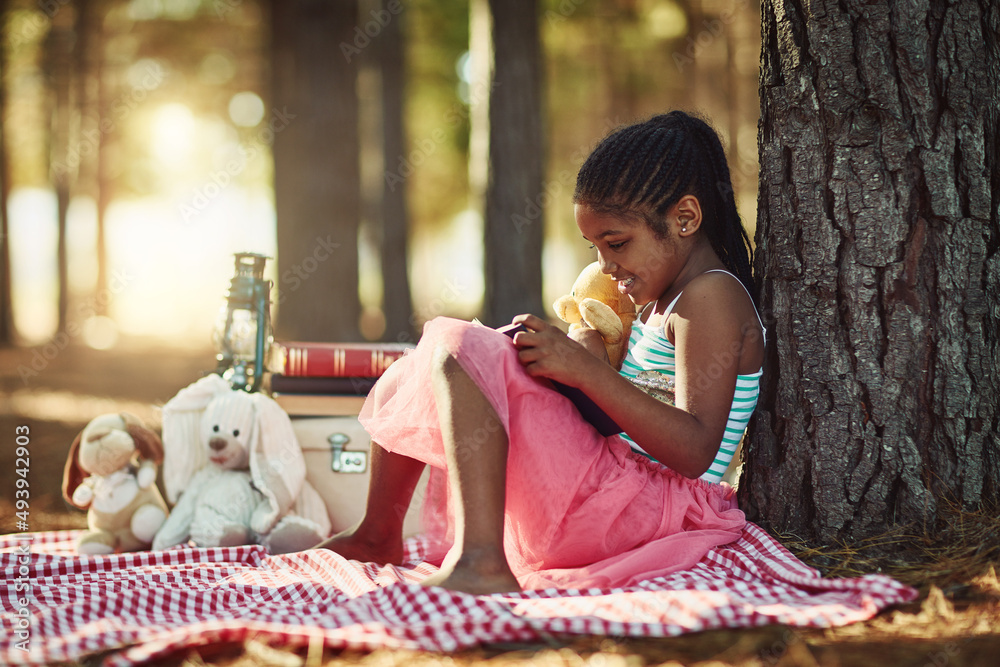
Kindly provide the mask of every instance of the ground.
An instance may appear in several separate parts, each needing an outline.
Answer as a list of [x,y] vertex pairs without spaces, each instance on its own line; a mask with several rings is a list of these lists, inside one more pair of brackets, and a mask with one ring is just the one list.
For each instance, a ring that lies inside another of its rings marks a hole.
[[[480,667],[507,665],[634,667],[649,665],[728,665],[767,666],[812,665],[839,667],[895,665],[921,667],[1000,665],[1000,585],[994,568],[1000,569],[1000,525],[994,516],[970,515],[969,542],[949,549],[925,549],[923,562],[864,559],[848,546],[812,550],[785,535],[783,541],[807,562],[837,576],[875,570],[876,566],[922,591],[916,602],[885,611],[871,621],[833,630],[801,630],[778,626],[750,630],[705,632],[672,639],[585,638],[557,637],[536,645],[496,645],[445,655],[383,650],[365,654],[330,651],[297,651],[259,641],[174,656],[158,664],[169,666],[352,665],[473,665]],[[67,449],[84,424],[99,413],[128,410],[159,429],[157,406],[166,402],[177,391],[215,366],[211,349],[172,349],[129,340],[110,351],[98,351],[73,345],[0,349],[0,508],[3,518],[0,533],[14,532],[15,428],[27,425],[31,433],[30,490],[30,529],[34,531],[85,527],[85,514],[69,506],[60,496],[60,483]]]

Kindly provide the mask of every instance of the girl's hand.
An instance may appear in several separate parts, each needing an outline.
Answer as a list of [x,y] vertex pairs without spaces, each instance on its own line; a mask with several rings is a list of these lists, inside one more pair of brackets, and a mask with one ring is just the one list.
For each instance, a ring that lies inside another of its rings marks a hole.
[[607,349],[603,339],[598,331],[584,325],[583,327],[575,329],[571,329],[568,334],[569,338],[580,344],[598,358],[602,360],[606,363],[610,364]]
[[528,331],[521,331],[514,336],[513,341],[518,350],[518,358],[528,374],[533,377],[544,377],[571,386],[579,386],[600,360],[583,346],[570,338],[558,328],[533,315],[528,314],[515,317],[512,323],[519,323],[527,327]]

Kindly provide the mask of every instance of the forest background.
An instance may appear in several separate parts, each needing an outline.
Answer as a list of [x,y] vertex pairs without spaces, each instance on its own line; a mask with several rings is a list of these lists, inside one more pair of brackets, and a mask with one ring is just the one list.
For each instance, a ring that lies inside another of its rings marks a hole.
[[[12,320],[5,322],[5,338],[38,345],[69,329],[90,346],[109,347],[121,336],[178,347],[207,344],[232,270],[232,252],[248,250],[268,254],[278,330],[319,339],[396,339],[415,335],[423,321],[441,313],[468,318],[482,313],[484,292],[484,199],[482,137],[489,124],[474,121],[490,94],[469,37],[478,2],[411,0],[356,3],[357,18],[314,44],[299,70],[353,68],[327,99],[318,94],[296,104],[274,55],[287,45],[281,14],[297,3],[244,0],[91,0],[87,2],[8,0],[4,5],[4,137]],[[511,3],[513,19],[538,32],[539,136],[531,157],[542,168],[542,190],[523,201],[523,221],[542,227],[542,284],[524,305],[545,307],[568,289],[580,268],[593,257],[573,222],[571,196],[577,168],[602,135],[617,125],[675,107],[700,111],[714,121],[728,150],[740,207],[752,237],[755,218],[760,7],[746,0],[545,0],[534,15]],[[336,231],[345,225],[358,228],[357,321],[320,330],[290,322],[316,318],[300,311],[281,313],[286,300],[321,308],[302,294],[345,293],[347,320],[351,316],[352,285],[329,272],[355,240]],[[298,201],[324,210],[275,216],[275,166],[283,139],[288,181],[322,178],[327,191],[357,184],[359,202]],[[329,133],[313,123],[303,104],[340,106],[347,97],[357,106],[357,148],[342,140],[319,157],[294,144],[293,133],[304,132],[313,145]],[[384,201],[404,195],[405,254],[382,255]],[[386,325],[383,295],[412,294],[409,322]],[[293,216],[308,244],[282,250],[277,225],[291,226]],[[403,134],[396,147],[383,145],[392,112],[400,112]],[[386,285],[382,263],[409,267],[402,279]],[[384,54],[394,48],[402,51],[389,62]],[[330,224],[356,210],[355,219]]]

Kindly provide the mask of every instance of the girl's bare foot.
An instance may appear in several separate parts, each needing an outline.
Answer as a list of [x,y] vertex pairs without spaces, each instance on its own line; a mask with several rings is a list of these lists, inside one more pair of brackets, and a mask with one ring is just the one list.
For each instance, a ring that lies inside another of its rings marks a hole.
[[403,556],[403,545],[401,535],[394,538],[386,538],[370,534],[361,530],[360,525],[341,532],[329,538],[315,547],[328,549],[337,553],[347,559],[380,564],[402,564]]
[[462,554],[454,563],[451,558],[446,558],[438,572],[420,583],[425,586],[437,586],[452,590],[478,595],[485,595],[495,593],[520,592],[522,589],[511,571],[503,554],[490,551],[476,554]]

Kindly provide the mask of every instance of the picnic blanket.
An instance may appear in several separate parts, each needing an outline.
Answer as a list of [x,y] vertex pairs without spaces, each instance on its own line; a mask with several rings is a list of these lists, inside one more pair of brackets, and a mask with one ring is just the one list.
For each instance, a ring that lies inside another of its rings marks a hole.
[[437,569],[421,559],[423,544],[419,538],[408,539],[405,566],[384,566],[350,561],[323,549],[271,557],[260,545],[222,548],[175,548],[166,551],[83,557],[74,555],[74,542],[80,530],[0,535],[2,626],[0,661],[5,664],[40,664],[74,660],[109,651],[103,664],[113,667],[136,664],[191,647],[258,637],[292,646],[316,645],[351,649],[402,648],[447,652],[479,644],[540,641],[559,635],[664,637],[705,630],[781,624],[800,627],[834,627],[870,618],[887,606],[913,600],[918,592],[884,575],[826,580],[795,557],[758,526],[748,522],[739,541],[712,550],[693,568],[625,588],[607,589],[537,590],[479,597],[418,584]]

